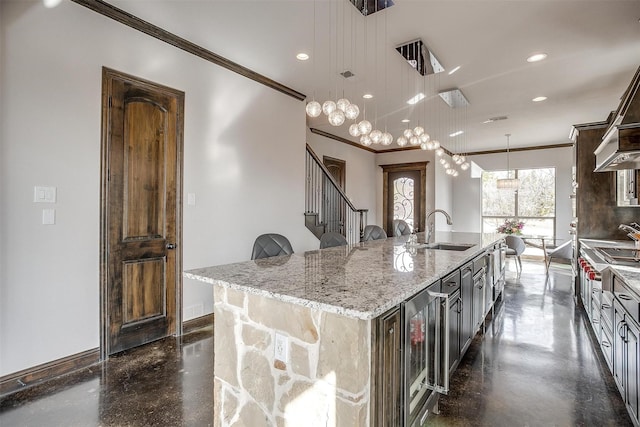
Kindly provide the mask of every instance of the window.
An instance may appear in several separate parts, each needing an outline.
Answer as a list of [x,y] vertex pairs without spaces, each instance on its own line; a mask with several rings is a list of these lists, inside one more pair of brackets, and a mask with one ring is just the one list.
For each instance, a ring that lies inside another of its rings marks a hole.
[[497,189],[496,181],[501,178],[507,178],[507,171],[485,171],[482,175],[482,231],[488,233],[496,231],[497,227],[507,219],[514,219],[524,222],[523,235],[555,238],[555,168],[538,168],[534,169],[520,169],[510,172],[510,178],[517,177],[520,181],[520,187],[518,191],[501,190]]

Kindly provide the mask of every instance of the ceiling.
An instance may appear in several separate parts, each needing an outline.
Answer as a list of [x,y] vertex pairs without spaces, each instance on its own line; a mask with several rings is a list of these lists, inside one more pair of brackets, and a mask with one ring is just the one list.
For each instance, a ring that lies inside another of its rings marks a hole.
[[[360,107],[362,120],[366,106],[366,118],[378,129],[392,133],[395,140],[407,126],[401,119],[410,119],[409,127],[420,125],[444,147],[453,152],[473,152],[506,148],[505,134],[510,133],[510,148],[530,147],[568,143],[571,125],[605,120],[610,111],[614,110],[640,62],[640,0],[481,0],[463,1],[395,0],[393,6],[365,17],[346,0],[226,0],[156,0],[152,1],[108,0],[111,4],[178,35],[222,56],[321,102],[345,96]],[[423,77],[413,70],[395,49],[398,45],[420,38],[447,71]],[[310,127],[357,142],[348,132],[348,121],[340,127],[330,126],[325,115],[307,121]],[[452,109],[439,98],[438,91],[459,88],[470,103],[468,107]],[[525,58],[538,52],[547,53],[547,60],[529,64]],[[426,92],[426,99],[411,107],[406,101],[420,91]],[[295,59],[298,52],[307,52],[311,58],[305,62]],[[338,73],[349,69],[355,76],[345,80]],[[484,123],[488,118],[507,115],[507,120]],[[389,146],[371,145],[376,150],[398,148],[395,142]],[[367,102],[361,96],[367,91],[375,97]],[[546,102],[531,102],[537,96],[547,96]],[[463,134],[452,139],[449,134],[462,129]],[[459,70],[451,75],[447,72],[458,66]]]

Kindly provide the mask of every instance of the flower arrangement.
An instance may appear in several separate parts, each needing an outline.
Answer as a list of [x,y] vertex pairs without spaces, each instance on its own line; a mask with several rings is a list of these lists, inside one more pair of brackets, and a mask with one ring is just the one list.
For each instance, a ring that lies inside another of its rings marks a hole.
[[509,234],[521,234],[522,230],[524,226],[524,222],[520,221],[513,220],[507,219],[502,225],[498,226],[497,231],[498,233]]

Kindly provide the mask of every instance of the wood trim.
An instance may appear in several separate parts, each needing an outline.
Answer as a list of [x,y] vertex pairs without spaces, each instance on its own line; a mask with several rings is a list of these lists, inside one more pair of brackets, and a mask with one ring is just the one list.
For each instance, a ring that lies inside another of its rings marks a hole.
[[310,131],[315,134],[344,143],[363,150],[373,153],[377,153],[377,151],[371,148],[355,142],[349,140],[336,135],[331,134],[321,130],[314,128],[310,128]]
[[220,66],[301,101],[306,99],[306,95],[284,85],[239,64],[234,62],[177,35],[167,31],[123,10],[109,4],[102,0],[70,0],[73,2],[116,21],[175,47],[214,64]]
[[182,329],[184,335],[195,330],[203,328],[208,326],[212,326],[214,323],[214,313],[209,314],[192,319],[183,322]]
[[7,375],[0,378],[0,396],[8,395],[32,386],[57,377],[100,363],[100,352],[98,348],[89,350],[69,356]]
[[[588,130],[604,128],[608,127],[608,121],[603,122],[595,122],[580,124],[573,125],[570,134],[570,139],[575,142],[576,142],[579,132]],[[611,116],[615,112],[611,112]]]
[[[509,151],[510,153],[517,152],[521,152],[539,150],[547,149],[564,148],[573,147],[573,143],[564,143],[562,144],[557,144],[542,146],[537,146],[514,148],[510,148]],[[492,150],[480,151],[465,153],[465,156],[484,155],[489,154],[493,154],[506,153],[507,149],[500,149],[496,150]]]

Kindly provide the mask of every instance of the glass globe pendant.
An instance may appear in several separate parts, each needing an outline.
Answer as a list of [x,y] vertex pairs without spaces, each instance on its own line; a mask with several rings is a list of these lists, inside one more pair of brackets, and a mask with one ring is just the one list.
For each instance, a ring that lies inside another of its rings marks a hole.
[[321,107],[320,103],[314,100],[314,101],[309,102],[306,106],[306,112],[308,116],[314,118],[319,116],[322,111],[322,107]]
[[350,105],[350,101],[349,100],[345,98],[340,98],[336,103],[336,108],[342,111],[342,112],[346,112],[346,108]]
[[430,137],[429,134],[425,133],[422,133],[419,137],[422,143],[428,143],[430,141]]
[[434,150],[435,148],[434,143],[433,145],[433,141],[428,141],[427,143],[426,141],[426,146],[428,150]]
[[424,132],[424,128],[420,126],[416,126],[413,131],[414,135],[418,136],[419,138]]
[[454,154],[452,157],[453,162],[457,164],[459,164],[460,156],[458,154]]
[[332,112],[329,115],[328,119],[329,123],[333,126],[340,126],[344,123],[345,119],[345,115],[343,111],[337,109]]
[[372,126],[370,122],[365,119],[358,124],[358,127],[361,135],[368,135],[372,130]]
[[413,135],[413,131],[410,129],[405,129],[403,132],[404,137],[408,139],[410,139]]
[[428,147],[427,143],[423,142],[420,144],[420,148],[423,150],[428,150]]
[[398,146],[402,147],[406,146],[408,142],[406,138],[403,136],[401,136],[397,138],[396,142]]
[[354,137],[356,137],[360,136],[360,132],[357,123],[354,123],[350,125],[349,130],[349,134]]
[[469,169],[470,165],[468,162],[465,162],[460,165],[460,168],[465,171]]
[[384,132],[382,136],[381,143],[381,144],[386,146],[390,145],[393,141],[393,136],[388,132]]
[[440,148],[440,144],[438,140],[433,140],[433,144],[435,149],[436,149]]
[[418,137],[417,136],[413,136],[409,138],[409,143],[414,146],[420,144],[420,141]]
[[459,173],[458,171],[454,169],[452,173],[453,178],[454,177],[456,177],[460,174]]
[[368,136],[370,135],[362,135],[360,139],[361,144],[365,146],[370,146],[372,143],[371,138]]
[[360,110],[358,106],[354,104],[349,104],[345,109],[345,115],[347,119],[351,120],[355,120],[359,115]]
[[323,113],[328,116],[334,111],[337,109],[336,104],[334,101],[328,100],[323,103],[322,108]]
[[376,129],[370,133],[370,137],[373,143],[376,144],[380,143],[382,138],[382,133],[380,130]]
[[[444,154],[444,150],[440,147],[435,147],[435,145],[434,145],[435,149],[435,153],[439,156],[442,156]],[[434,144],[437,142],[437,141],[434,141]]]

